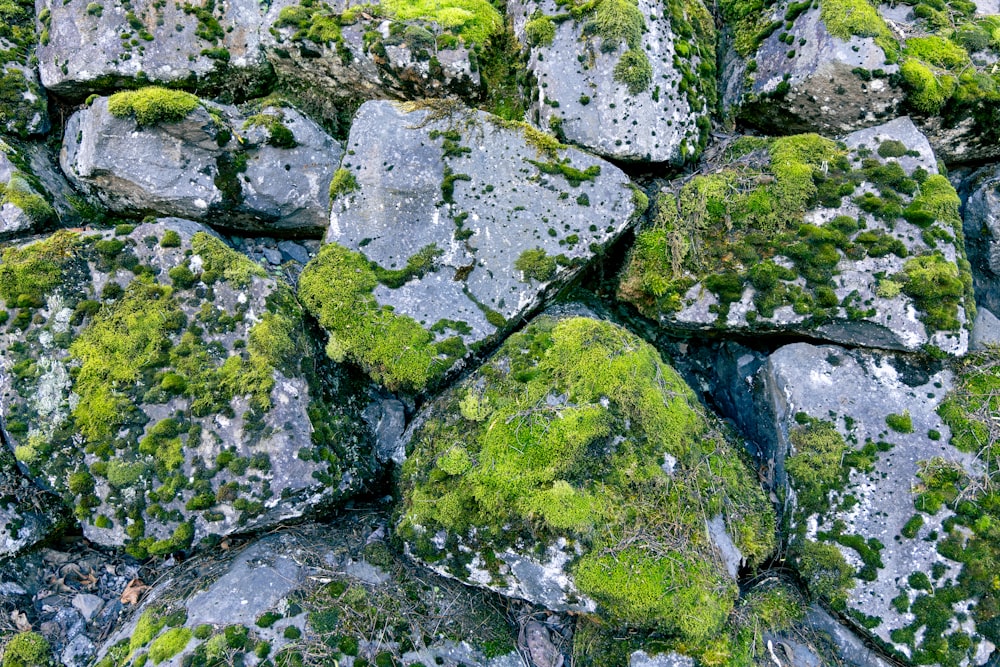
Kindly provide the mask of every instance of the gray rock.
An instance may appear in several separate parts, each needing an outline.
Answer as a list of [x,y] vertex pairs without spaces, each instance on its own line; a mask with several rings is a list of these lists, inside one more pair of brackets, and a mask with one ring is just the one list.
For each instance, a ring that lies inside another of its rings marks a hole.
[[[825,610],[819,605],[814,603],[808,610],[806,617],[806,623],[814,630],[822,633],[829,637],[836,649],[837,658],[854,667],[888,667],[892,664],[878,654],[861,639],[837,621]],[[797,650],[796,656],[800,655]]]
[[[58,499],[34,486],[20,471],[13,456],[5,449],[0,449],[0,560],[14,556],[46,538],[65,521]],[[14,591],[7,593],[0,590],[0,595],[19,595]]]
[[[67,124],[61,159],[62,169],[75,184],[112,211],[180,216],[208,222],[220,227],[280,234],[319,235],[327,225],[330,180],[342,154],[340,146],[313,122],[292,108],[265,107],[260,113],[246,118],[233,108],[203,102],[182,120],[142,128],[133,117],[117,118],[108,111],[108,98],[98,98],[88,107],[72,115]],[[136,161],[136,155],[147,157]]]
[[[184,610],[183,629],[209,628],[210,638],[194,637],[184,649],[159,664],[174,667],[212,652],[221,641],[212,637],[246,633],[248,641],[229,649],[230,656],[251,666],[261,664],[262,658],[253,651],[262,642],[270,643],[270,657],[278,663],[286,648],[309,654],[316,664],[349,664],[362,658],[374,663],[375,655],[388,650],[406,664],[482,667],[521,667],[506,620],[487,596],[427,573],[414,571],[380,542],[367,546],[364,537],[372,520],[385,520],[367,511],[325,527],[309,526],[292,531],[278,531],[229,554],[204,555],[176,568],[155,585],[131,619],[118,627],[100,646],[98,659],[112,654],[129,645],[141,618],[163,618],[169,613]],[[155,638],[135,648],[135,654],[121,664],[130,665],[147,653]],[[492,653],[506,644],[511,647],[504,658],[487,659],[483,651],[487,643]],[[354,639],[356,648],[344,656],[336,643],[326,644],[332,633],[343,639],[339,647],[346,647]],[[387,624],[371,625],[370,613],[387,620]],[[377,554],[379,567],[366,561],[364,553]]]
[[282,255],[284,261],[293,261],[303,266],[308,263],[311,257],[309,249],[299,243],[292,241],[279,241],[278,248]]
[[260,44],[264,13],[256,0],[215,3],[208,10],[200,3],[158,3],[153,0],[138,0],[128,6],[84,0],[35,0],[42,36],[37,51],[41,81],[45,87],[61,96],[80,99],[93,92],[107,92],[131,83],[152,83],[197,86],[202,90],[214,90],[231,96],[250,97],[272,76]]
[[964,185],[969,191],[964,210],[963,223],[967,249],[972,268],[977,301],[989,310],[1000,311],[1000,167],[990,166],[978,170],[969,177]]
[[[404,283],[379,284],[371,291],[377,304],[432,331],[435,343],[458,335],[465,346],[474,347],[490,339],[539,306],[543,301],[575,276],[585,264],[629,226],[636,212],[635,195],[625,174],[613,166],[575,149],[562,147],[535,129],[445,102],[435,105],[402,105],[389,102],[368,102],[359,109],[349,139],[349,151],[337,176],[357,186],[348,188],[334,199],[326,242],[356,253],[384,268],[400,270],[423,257],[420,266]],[[324,282],[337,276],[331,247],[311,264]],[[447,371],[465,352],[456,352],[437,364],[429,383]],[[348,358],[357,358],[356,348],[346,349]],[[308,307],[319,311],[327,306],[315,302]],[[424,388],[411,382],[410,391]]]
[[[26,155],[4,142],[0,141],[0,181],[3,185],[3,192],[0,196],[0,240],[40,230],[55,220],[55,213],[51,205],[39,191],[39,182],[35,177],[29,165],[24,164]],[[11,160],[12,156],[25,168],[20,168]]]
[[977,310],[977,317],[970,338],[970,350],[981,351],[987,349],[988,346],[1000,344],[1000,320],[988,309],[981,307]]
[[19,48],[0,37],[0,46],[11,60],[4,62],[0,61],[0,74],[4,79],[4,100],[0,101],[0,128],[9,135],[25,138],[35,135],[44,135],[50,130],[50,121],[48,116],[47,97],[45,90],[39,83],[37,71],[31,63],[32,56],[22,61],[17,54],[26,51],[31,52],[31,48]]
[[629,658],[629,663],[628,667],[694,667],[695,663],[691,657],[686,656],[673,652],[662,654],[649,655],[644,651],[640,650],[632,653]]
[[405,452],[402,437],[406,426],[405,407],[402,402],[394,399],[382,399],[372,402],[366,409],[364,415],[367,422],[374,432],[376,445],[375,450],[377,458],[381,461],[387,463],[392,461],[400,465],[405,459]]
[[[870,633],[909,656],[914,646],[893,639],[892,631],[909,626],[916,616],[898,609],[893,599],[902,594],[911,603],[919,594],[910,575],[926,576],[942,585],[958,576],[962,566],[938,552],[948,533],[941,525],[953,513],[945,508],[935,514],[922,514],[918,532],[909,537],[903,529],[916,513],[914,502],[923,482],[918,475],[924,465],[957,465],[973,477],[983,472],[974,455],[962,452],[948,443],[952,433],[936,411],[953,385],[952,374],[901,356],[798,343],[779,348],[756,375],[763,415],[774,415],[770,439],[771,455],[780,486],[790,481],[793,489],[801,488],[794,476],[788,475],[787,457],[798,453],[795,442],[809,442],[811,430],[829,421],[846,441],[848,449],[870,448],[871,465],[847,466],[847,484],[827,490],[823,512],[801,510],[793,491],[788,507],[793,544],[808,540],[836,545],[847,563],[860,573],[846,593],[847,613],[875,620]],[[976,634],[971,617],[965,622],[956,621],[948,631],[970,635],[969,664],[981,664],[994,648],[988,640]],[[859,550],[848,546],[850,535],[863,538],[878,564],[863,561]],[[896,430],[887,424],[891,414],[910,419],[911,429]],[[835,535],[847,536],[840,542]]]
[[87,622],[91,621],[104,605],[104,599],[99,596],[91,594],[81,593],[74,596],[72,602],[73,607],[78,610]]
[[[7,441],[38,484],[57,491],[74,508],[88,539],[100,545],[127,546],[135,556],[184,550],[206,537],[246,531],[306,514],[352,494],[372,476],[373,461],[353,392],[333,365],[301,363],[315,354],[289,287],[225,245],[204,226],[187,220],[166,219],[140,225],[123,237],[109,231],[94,237],[68,232],[4,253],[0,280],[14,323],[0,339],[8,353],[2,360],[0,408],[5,416]],[[36,286],[13,280],[38,253],[50,259],[54,279]],[[107,395],[101,387],[114,385],[115,393]]]
[[[652,0],[639,0],[638,8],[646,27],[635,49],[646,57],[652,69],[649,84],[634,92],[615,75],[616,68],[629,47],[626,43],[608,44],[592,28],[595,11],[574,20],[556,0],[511,0],[507,6],[518,38],[530,52],[528,67],[536,80],[531,113],[536,124],[562,134],[570,142],[608,158],[630,161],[682,163],[696,154],[708,138],[708,119],[715,96],[714,65],[710,76],[702,76],[699,69],[714,64],[715,44],[711,16],[699,1],[685,5],[691,25],[708,32],[681,38],[677,27],[671,25],[671,16]],[[556,15],[569,19],[552,22],[555,32],[551,44],[532,44],[526,26]],[[688,93],[678,92],[682,76],[687,79]],[[679,39],[684,42],[683,49],[674,46]]]

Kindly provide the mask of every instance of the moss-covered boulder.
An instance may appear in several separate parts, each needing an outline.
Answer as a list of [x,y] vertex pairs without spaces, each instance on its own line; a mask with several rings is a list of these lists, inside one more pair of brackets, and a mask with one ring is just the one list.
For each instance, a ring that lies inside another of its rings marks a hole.
[[759,563],[774,547],[774,520],[771,507],[720,423],[702,410],[693,393],[651,346],[616,325],[586,317],[556,319],[544,315],[510,338],[483,367],[428,406],[411,432],[400,479],[403,503],[397,530],[409,553],[438,572],[553,609],[598,614],[614,627],[656,628],[696,645],[717,635],[736,599],[736,571],[741,563]]
[[620,286],[620,296],[666,327],[731,332],[792,332],[853,345],[910,350],[929,345],[956,355],[965,353],[974,310],[971,275],[965,254],[958,196],[946,177],[938,173],[931,147],[908,119],[898,119],[881,126],[853,133],[840,143],[811,134],[771,139],[744,137],[726,146],[720,163],[660,196],[652,224],[639,232]]
[[208,229],[187,220],[169,219],[95,234],[64,232],[25,246],[7,248],[0,257],[0,295],[6,303],[0,346],[6,351],[0,376],[5,436],[15,456],[39,484],[56,492],[72,508],[88,539],[103,545],[124,545],[137,557],[183,550],[207,538],[267,525],[351,495],[370,478],[371,455],[364,429],[360,427],[349,383],[314,353],[292,290],[228,247]]
[[45,92],[39,83],[34,54],[37,37],[35,28],[33,0],[14,0],[4,4],[2,11],[3,20],[0,24],[0,129],[7,135],[21,138],[46,133],[50,126]]
[[631,161],[680,163],[698,154],[709,140],[710,116],[716,105],[715,30],[713,18],[700,0],[672,0],[664,4],[647,0],[608,0],[576,4],[555,0],[514,0],[507,5],[518,37],[530,53],[528,67],[534,76],[532,113],[538,126],[551,129],[557,136],[608,158]]
[[11,557],[45,539],[65,522],[66,514],[55,496],[45,492],[32,483],[19,469],[14,454],[5,448],[0,450],[0,559]]
[[24,152],[5,142],[0,139],[0,239],[6,239],[36,231],[40,231],[55,221],[56,214],[52,206],[43,194],[44,188],[32,171],[29,156]]
[[274,4],[267,16],[268,31],[264,36],[267,54],[282,83],[312,107],[325,111],[324,115],[335,117],[340,104],[347,100],[380,98],[415,99],[457,96],[472,101],[480,97],[483,65],[479,60],[485,46],[503,38],[505,20],[489,0],[445,0],[437,2],[409,2],[401,0],[387,0],[361,5],[341,0],[298,0]]
[[971,355],[958,363],[961,372],[957,378],[947,368],[900,355],[858,351],[799,343],[780,348],[751,380],[761,411],[746,418],[771,425],[770,458],[761,467],[772,470],[778,494],[787,494],[790,555],[810,593],[828,603],[888,649],[915,664],[960,665],[985,663],[1000,642],[997,577],[998,551],[995,485],[995,391],[1000,373],[996,358]]
[[275,533],[228,554],[196,559],[174,570],[153,588],[129,621],[111,634],[98,653],[97,667],[156,664],[168,667],[229,664],[302,666],[357,665],[442,665],[446,667],[503,667],[523,664],[515,651],[516,631],[511,627],[497,598],[423,571],[394,554],[380,538],[367,539],[385,518],[370,512],[359,512],[330,526]]
[[522,123],[510,122],[448,102],[417,104],[369,102],[360,108],[352,127],[347,154],[331,182],[332,214],[324,248],[301,275],[299,295],[329,334],[327,350],[332,359],[352,361],[389,389],[415,393],[435,384],[471,351],[503,332],[580,272],[581,268],[622,232],[645,206],[645,196],[632,188],[626,175],[602,160],[560,144],[554,138]]
[[328,221],[329,185],[342,153],[341,147],[315,123],[290,106],[260,103],[237,109],[208,102],[186,92],[150,87],[92,100],[90,105],[72,115],[67,122],[61,156],[61,166],[72,182],[102,206],[119,213],[173,215],[199,220],[221,228],[264,232],[270,235],[321,235]]
[[175,86],[242,99],[259,95],[274,77],[261,46],[261,34],[266,9],[254,0],[238,0],[224,3],[213,0],[168,3],[146,0],[123,3],[99,0],[41,1],[36,3],[38,39],[37,55],[41,81],[45,88],[63,97],[81,101],[92,93],[109,93],[118,88],[153,83]]
[[829,136],[874,125],[896,114],[910,114],[927,135],[940,157],[949,163],[981,160],[1000,156],[997,140],[1000,81],[994,64],[1000,51],[1000,16],[985,14],[996,10],[967,0],[921,1],[897,5],[870,3],[866,0],[783,1],[773,4],[727,0],[719,5],[728,27],[728,53],[724,76],[725,102],[737,118],[773,133],[816,131]]

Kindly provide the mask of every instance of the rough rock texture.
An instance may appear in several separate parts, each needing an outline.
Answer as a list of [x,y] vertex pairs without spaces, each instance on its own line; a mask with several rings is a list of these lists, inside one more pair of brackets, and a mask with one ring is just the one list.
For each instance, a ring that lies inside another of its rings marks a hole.
[[[39,83],[37,71],[30,65],[16,59],[0,63],[0,84],[3,90],[3,98],[0,102],[0,128],[8,134],[21,138],[48,133],[50,126],[47,105],[47,95]],[[14,47],[15,54],[19,50],[9,41],[0,37],[0,48],[7,49]]]
[[983,664],[995,648],[993,595],[974,584],[979,557],[957,545],[973,536],[954,524],[955,485],[984,473],[974,454],[949,443],[953,433],[945,421],[954,413],[953,398],[946,399],[954,385],[952,373],[906,357],[800,343],[781,347],[749,382],[765,416],[774,414],[770,456],[779,489],[790,483],[791,549],[810,590],[844,612],[871,633],[918,663]]
[[397,530],[409,554],[441,573],[555,610],[598,613],[612,626],[657,627],[696,642],[716,632],[733,605],[735,580],[726,568],[725,551],[737,549],[744,564],[764,557],[773,546],[771,509],[718,423],[705,414],[682,379],[662,361],[652,347],[615,325],[586,317],[554,318],[542,315],[512,337],[480,369],[429,405],[408,434],[408,455],[401,474],[403,509]]
[[975,172],[968,180],[969,195],[965,203],[963,214],[963,223],[969,260],[972,265],[977,303],[995,312],[1000,312],[1000,168],[989,166]]
[[0,240],[42,229],[54,220],[55,212],[47,200],[41,195],[42,188],[40,183],[33,173],[22,152],[0,141]]
[[974,305],[971,274],[964,253],[958,195],[944,176],[938,174],[929,144],[906,118],[846,136],[847,152],[831,141],[814,135],[800,135],[773,140],[745,137],[727,146],[720,164],[660,197],[652,225],[639,233],[619,294],[666,327],[731,332],[793,332],[852,345],[911,350],[930,344],[957,356],[966,352]]
[[81,99],[94,92],[107,92],[123,86],[153,82],[217,91],[232,97],[252,97],[272,75],[261,45],[263,12],[257,0],[237,0],[233,2],[186,2],[164,3],[153,0],[137,0],[131,4],[92,2],[88,0],[55,1],[35,0],[41,38],[37,53],[42,84],[60,96]]
[[[631,10],[645,26],[639,37],[603,36],[599,27],[604,9],[600,7],[574,17],[556,0],[514,0],[507,5],[518,38],[530,51],[528,67],[535,79],[531,110],[535,123],[588,150],[616,160],[681,163],[701,150],[708,139],[708,117],[715,104],[715,33],[712,18],[700,1],[660,3],[641,0]],[[634,84],[620,74],[620,64],[639,53],[651,69],[647,78]],[[554,26],[551,38],[538,36],[539,26]],[[628,8],[633,3],[624,1],[612,5]]]
[[58,499],[34,486],[20,471],[12,454],[3,448],[0,452],[0,559],[11,557],[46,538],[63,520],[59,505]]
[[67,123],[61,161],[64,172],[78,186],[112,211],[184,216],[221,227],[278,234],[320,235],[327,225],[330,181],[343,149],[316,124],[292,108],[268,106],[253,114],[242,114],[235,109],[202,102],[182,119],[141,126],[133,116],[118,117],[109,111],[116,98],[96,98],[90,106],[72,115]]
[[[267,56],[283,83],[314,106],[335,111],[335,104],[344,100],[381,98],[412,99],[453,96],[471,99],[479,95],[480,77],[472,50],[476,41],[463,42],[461,24],[440,23],[428,17],[395,21],[391,11],[378,5],[369,5],[363,10],[348,10],[348,6],[358,3],[336,0],[330,5],[322,2],[298,5],[288,1],[272,6],[265,20],[270,29],[264,36]],[[494,9],[486,7],[487,15],[483,38],[499,30],[500,20]],[[340,24],[336,29],[326,27],[331,21]]]
[[[131,618],[109,637],[99,651],[99,665],[134,664],[148,654],[158,664],[174,667],[194,661],[226,658],[251,666],[270,658],[274,664],[290,664],[307,656],[308,664],[358,664],[363,658],[370,664],[414,664],[479,667],[521,667],[525,664],[514,650],[514,637],[499,605],[490,596],[423,572],[393,556],[378,535],[380,517],[369,512],[326,527],[271,534],[222,558],[203,558],[173,569],[151,590]],[[180,638],[175,652],[164,651],[171,633]]]
[[101,545],[126,545],[133,555],[164,554],[190,547],[204,538],[266,526],[334,502],[362,488],[371,475],[371,451],[359,416],[365,402],[337,372],[314,355],[291,289],[225,245],[201,224],[175,219],[93,235],[63,232],[33,244],[4,251],[0,265],[0,292],[11,315],[1,339],[6,353],[0,374],[6,440],[38,483],[57,492],[73,510],[87,538]]
[[[326,245],[302,275],[300,295],[330,334],[329,352],[334,358],[354,361],[392,390],[418,391],[439,379],[460,359],[531,311],[579,272],[580,268],[628,226],[645,196],[636,195],[622,171],[590,155],[562,146],[537,130],[447,103],[425,108],[370,101],[361,107],[353,125],[347,153],[330,189],[335,191]],[[395,340],[384,340],[380,326],[393,327]]]
[[992,159],[1000,155],[997,141],[996,44],[988,36],[994,24],[983,22],[973,3],[956,4],[948,9],[919,2],[914,5],[872,5],[835,0],[815,6],[786,0],[758,13],[746,3],[720,2],[729,26],[729,44],[723,68],[724,105],[745,123],[776,133],[815,131],[829,136],[873,125],[897,114],[909,114],[926,133],[939,157],[949,163]]

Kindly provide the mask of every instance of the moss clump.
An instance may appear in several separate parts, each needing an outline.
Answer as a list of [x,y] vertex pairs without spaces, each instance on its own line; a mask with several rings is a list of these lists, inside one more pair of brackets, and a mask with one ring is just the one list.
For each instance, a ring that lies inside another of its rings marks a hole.
[[532,46],[547,46],[551,45],[554,39],[556,30],[554,22],[551,17],[544,15],[538,15],[529,20],[525,27],[525,32],[528,42]]
[[554,278],[557,270],[557,263],[555,257],[548,256],[544,249],[538,248],[523,251],[515,261],[515,269],[522,274],[524,283],[534,280],[540,282],[547,282]]
[[891,414],[886,416],[885,421],[888,426],[894,431],[905,434],[913,432],[912,418],[908,410],[901,414]]
[[331,179],[329,190],[330,199],[332,200],[349,193],[359,190],[360,187],[353,173],[347,169],[343,168],[338,168]]
[[135,91],[125,91],[114,94],[108,99],[108,109],[111,114],[121,118],[134,117],[139,126],[146,126],[183,120],[201,104],[197,97],[189,93],[157,87],[148,87]]
[[56,664],[52,658],[50,646],[47,640],[37,632],[28,631],[13,635],[3,648],[2,667],[46,667]]
[[[399,532],[425,558],[444,561],[457,576],[467,576],[461,550],[451,538],[441,554],[428,541],[441,528],[457,539],[474,527],[476,544],[482,552],[498,551],[522,539],[545,546],[562,536],[579,544],[584,553],[569,570],[579,591],[595,599],[611,622],[644,627],[661,626],[698,641],[719,630],[735,598],[734,584],[713,560],[704,521],[721,514],[742,552],[753,562],[765,556],[773,546],[773,518],[759,489],[721,432],[700,408],[692,392],[651,346],[612,324],[581,318],[558,321],[542,317],[508,340],[495,357],[464,385],[445,397],[414,439],[414,451],[403,468],[404,510]],[[472,391],[479,391],[492,410],[480,421],[469,420],[457,404]],[[623,541],[623,531],[641,524],[642,534]],[[677,461],[671,474],[661,468],[665,458]],[[500,573],[486,561],[494,577]]]
[[34,225],[43,226],[53,221],[56,216],[54,209],[42,195],[38,194],[24,175],[15,170],[11,175],[7,184],[0,183],[0,206],[9,203],[21,209]]
[[379,6],[390,16],[400,21],[408,21],[421,20],[434,22],[453,32],[469,45],[481,44],[503,29],[503,19],[497,10],[486,0],[382,0]]
[[191,244],[192,251],[199,256],[203,262],[202,280],[208,284],[218,279],[226,280],[235,286],[243,288],[249,286],[253,277],[263,278],[267,275],[262,267],[245,256],[231,249],[217,237],[204,232],[198,232],[192,237]]
[[0,295],[5,301],[8,308],[24,305],[39,307],[44,304],[44,298],[63,282],[65,272],[72,260],[79,241],[78,235],[70,232],[60,231],[43,241],[31,244],[22,248],[12,247],[5,249],[0,257]]
[[807,420],[806,424],[794,427],[788,435],[794,449],[794,454],[786,459],[785,466],[797,495],[797,504],[804,515],[823,513],[828,507],[828,495],[831,490],[842,486],[846,480],[847,472],[843,466],[844,456],[848,449],[844,439],[832,423],[816,420]]
[[150,659],[154,664],[158,664],[180,653],[188,644],[192,637],[192,631],[184,627],[177,627],[169,630],[158,637],[150,644],[148,654]]
[[418,392],[440,379],[453,364],[457,356],[443,352],[431,333],[410,317],[393,313],[389,308],[379,306],[372,293],[378,283],[378,275],[370,263],[361,253],[353,252],[337,244],[327,244],[305,268],[300,277],[299,296],[305,306],[328,332],[327,354],[337,362],[349,360],[359,365],[376,380],[392,390]]
[[846,606],[847,595],[854,584],[855,571],[847,562],[838,548],[833,545],[807,540],[799,547],[798,570],[807,584],[811,595],[827,600],[836,609],[843,610]]
[[[178,232],[174,230],[167,230],[162,237],[159,246],[165,248],[175,248],[181,246],[181,238]],[[131,229],[130,231],[126,233],[131,233]]]
[[947,261],[942,254],[936,252],[908,260],[904,266],[902,291],[913,299],[917,307],[924,313],[923,318],[928,328],[936,330],[957,330],[962,325],[958,318],[958,310],[966,290],[958,267],[952,262]]
[[247,119],[244,124],[244,129],[252,127],[261,127],[267,130],[268,134],[268,144],[274,147],[288,149],[294,148],[299,145],[293,133],[283,122],[281,115],[272,112],[256,114]]
[[629,93],[635,95],[647,90],[652,81],[653,71],[648,56],[640,49],[631,49],[622,55],[614,69],[614,79],[628,87]]
[[831,34],[845,41],[854,36],[875,38],[876,42],[885,52],[888,62],[894,62],[898,54],[898,46],[885,21],[874,6],[866,0],[822,0],[820,7],[822,20]]

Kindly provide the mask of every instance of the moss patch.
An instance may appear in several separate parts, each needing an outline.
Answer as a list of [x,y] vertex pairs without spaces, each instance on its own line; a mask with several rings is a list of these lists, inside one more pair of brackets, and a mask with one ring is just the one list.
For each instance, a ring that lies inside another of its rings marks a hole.
[[139,126],[148,126],[162,123],[177,122],[184,119],[200,105],[200,99],[189,93],[157,87],[148,87],[135,91],[125,91],[114,94],[108,99],[108,109],[111,114],[121,118],[134,117]]

